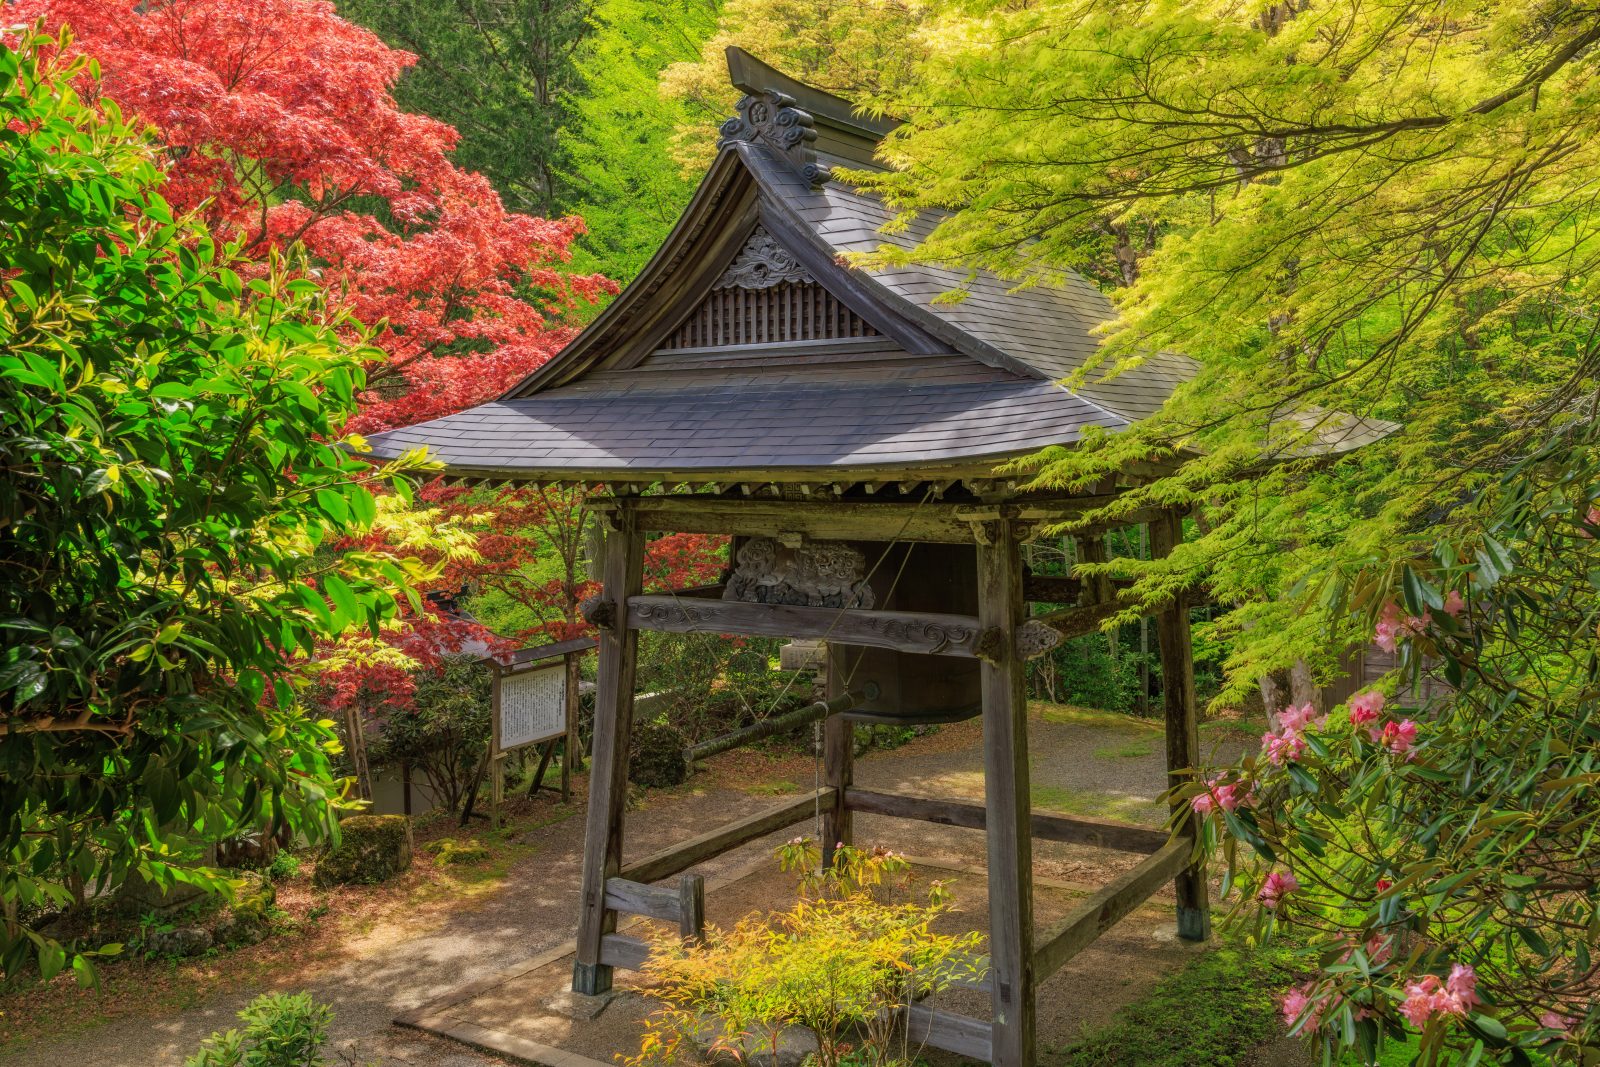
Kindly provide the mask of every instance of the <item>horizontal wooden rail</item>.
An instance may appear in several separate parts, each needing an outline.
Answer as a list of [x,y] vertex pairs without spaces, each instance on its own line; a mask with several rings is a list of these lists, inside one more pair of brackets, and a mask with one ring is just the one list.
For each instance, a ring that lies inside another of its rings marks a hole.
[[641,915],[676,923],[680,920],[682,910],[682,902],[677,887],[669,888],[657,887],[621,878],[610,878],[605,881],[605,908],[629,914]]
[[[1164,831],[1112,821],[1063,816],[1035,810],[1031,815],[1032,836],[1037,839],[1088,845],[1120,851],[1144,854],[1156,852],[1168,844],[1170,836]],[[986,809],[980,805],[852,788],[847,788],[845,794],[846,808],[856,811],[974,829],[986,829]]]
[[658,852],[624,867],[619,873],[620,878],[639,883],[654,882],[681,872],[696,864],[763,835],[782,829],[811,816],[819,805],[826,810],[831,804],[834,791],[830,786],[791,799],[783,804],[747,817]]
[[1188,864],[1195,843],[1187,838],[1180,838],[1172,841],[1125,875],[1088,898],[1043,935],[1034,954],[1035,983],[1042,983],[1124,917],[1133,911]]
[[916,653],[974,657],[980,632],[977,617],[952,614],[829,608],[697,599],[679,599],[669,595],[645,595],[629,597],[627,619],[633,629],[681,633],[702,632],[815,639]]
[[913,1004],[903,1010],[909,1038],[913,1043],[926,1045],[983,1062],[989,1062],[992,1057],[992,1027],[990,1023],[953,1012],[939,1010],[924,1004]]
[[600,961],[602,965],[632,970],[640,970],[649,958],[650,948],[649,943],[637,938],[614,933],[605,935],[601,938]]

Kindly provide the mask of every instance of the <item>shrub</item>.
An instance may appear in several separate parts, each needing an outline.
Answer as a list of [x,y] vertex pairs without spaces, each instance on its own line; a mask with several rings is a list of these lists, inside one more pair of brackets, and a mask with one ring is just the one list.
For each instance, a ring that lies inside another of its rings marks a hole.
[[450,658],[435,666],[416,671],[412,704],[378,717],[378,738],[367,750],[371,763],[410,762],[426,779],[441,808],[458,812],[491,738],[491,677],[488,668],[470,659]]
[[393,589],[419,568],[365,550],[330,559],[313,547],[367,534],[379,509],[370,490],[378,473],[340,448],[339,428],[354,412],[372,350],[361,327],[330,308],[293,262],[253,263],[248,285],[235,272],[240,263],[191,219],[175,218],[160,194],[162,152],[111,105],[82,100],[73,86],[91,84],[88,65],[63,58],[71,44],[21,31],[0,48],[0,396],[0,631],[0,893],[8,918],[0,924],[0,966],[8,975],[35,964],[47,980],[69,964],[83,981],[93,980],[91,961],[15,921],[28,909],[70,907],[138,878],[165,888],[180,880],[219,892],[227,880],[197,857],[197,845],[283,824],[314,840],[331,828],[338,791],[325,754],[333,733],[295,705],[294,659],[352,626],[377,626],[397,610]]
[[976,958],[983,942],[980,934],[934,934],[932,924],[949,907],[936,883],[927,903],[888,903],[870,892],[889,875],[905,871],[905,861],[885,851],[840,850],[834,870],[821,869],[813,843],[799,838],[780,849],[781,864],[801,875],[801,898],[787,911],[747,917],[730,929],[709,928],[704,943],[660,941],[645,968],[660,984],[652,991],[666,1003],[648,1021],[638,1054],[624,1062],[631,1067],[670,1062],[690,1052],[697,1043],[709,1043],[711,1052],[749,1061],[775,1054],[785,1028],[808,1027],[817,1037],[816,1063],[821,1067],[862,1064],[886,1067],[912,1063],[913,1055],[897,1025],[897,1009],[960,981],[982,977],[983,968]]
[[648,722],[635,727],[632,734],[629,761],[629,779],[638,785],[655,788],[671,787],[682,783],[688,778],[689,768],[683,752],[689,742],[682,731],[663,722]]
[[185,1061],[185,1067],[324,1067],[328,1062],[321,1054],[333,1017],[332,1009],[314,1001],[309,993],[289,994],[272,993],[259,996],[237,1014],[245,1025],[243,1030],[233,1029],[215,1033],[204,1042],[200,1050]]
[[345,819],[340,825],[340,841],[319,858],[314,879],[315,884],[324,887],[337,884],[372,884],[386,881],[409,868],[412,856],[410,821],[403,815],[358,815]]

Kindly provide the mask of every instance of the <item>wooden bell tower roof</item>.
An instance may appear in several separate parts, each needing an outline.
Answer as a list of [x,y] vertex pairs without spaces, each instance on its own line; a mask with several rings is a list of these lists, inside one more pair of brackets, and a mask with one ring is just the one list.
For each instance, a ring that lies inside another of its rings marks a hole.
[[[373,435],[374,454],[383,459],[423,445],[456,476],[555,482],[653,481],[873,483],[985,475],[1001,460],[1076,441],[1089,426],[1115,431],[1154,412],[1193,368],[1184,357],[1162,354],[1114,379],[1068,389],[1057,383],[1082,368],[1098,343],[1093,330],[1114,315],[1109,301],[1083,278],[1016,291],[996,275],[920,265],[875,272],[849,269],[839,259],[888,241],[911,245],[939,220],[924,218],[904,234],[882,235],[890,210],[830,177],[833,166],[868,167],[889,123],[856,117],[846,102],[795,81],[737,49],[729,49],[730,76],[746,95],[723,128],[719,153],[679,222],[641,274],[567,348],[496,401],[427,423]],[[964,286],[969,295],[959,303],[936,303],[939,294]]]

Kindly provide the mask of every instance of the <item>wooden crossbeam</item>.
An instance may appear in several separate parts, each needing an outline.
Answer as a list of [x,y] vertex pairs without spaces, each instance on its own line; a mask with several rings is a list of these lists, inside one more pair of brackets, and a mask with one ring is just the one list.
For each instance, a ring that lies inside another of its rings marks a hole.
[[[1168,843],[1168,835],[1162,831],[1120,822],[1066,816],[1035,810],[1031,813],[1031,834],[1036,839],[1079,844],[1141,854],[1155,853]],[[852,810],[973,829],[987,829],[987,809],[981,805],[853,788],[845,790],[845,805]]]
[[930,1046],[983,1062],[990,1062],[992,1057],[992,1027],[990,1023],[953,1012],[939,1010],[924,1004],[914,1004],[902,1010],[910,1041]]
[[1135,909],[1188,865],[1195,843],[1187,838],[1179,838],[1170,842],[1126,874],[1087,899],[1044,934],[1034,954],[1034,974],[1036,982],[1043,982],[1119,921]]
[[600,961],[602,965],[610,967],[619,967],[630,970],[640,970],[648,959],[650,954],[650,945],[643,940],[625,935],[612,933],[601,937],[600,952]]
[[605,906],[609,909],[629,914],[642,915],[675,923],[679,921],[682,909],[680,896],[677,888],[662,888],[620,878],[607,878],[605,885]]
[[796,797],[782,804],[747,817],[663,850],[623,867],[618,874],[620,878],[639,883],[655,882],[681,872],[698,863],[761,836],[792,825],[813,815],[819,804],[825,809],[833,803],[833,789],[825,787]]
[[980,631],[974,616],[925,612],[906,612],[829,608],[702,599],[682,600],[670,595],[649,595],[629,597],[628,621],[635,629],[679,633],[699,632],[816,639],[917,653],[975,657]]

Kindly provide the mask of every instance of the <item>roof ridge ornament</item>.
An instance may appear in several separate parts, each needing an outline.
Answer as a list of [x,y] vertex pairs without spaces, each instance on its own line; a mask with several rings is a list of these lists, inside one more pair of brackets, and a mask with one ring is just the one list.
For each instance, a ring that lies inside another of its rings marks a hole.
[[817,138],[814,116],[796,106],[796,98],[777,90],[770,89],[745,95],[736,106],[737,115],[727,119],[720,127],[719,148],[733,142],[752,143],[758,139],[784,155],[804,180],[812,187],[819,187],[831,179],[831,168],[818,162],[812,144]]
[[751,289],[766,289],[785,283],[813,283],[817,280],[793,255],[790,251],[779,244],[763,227],[757,226],[735,259],[715,283],[714,289],[736,288]]

